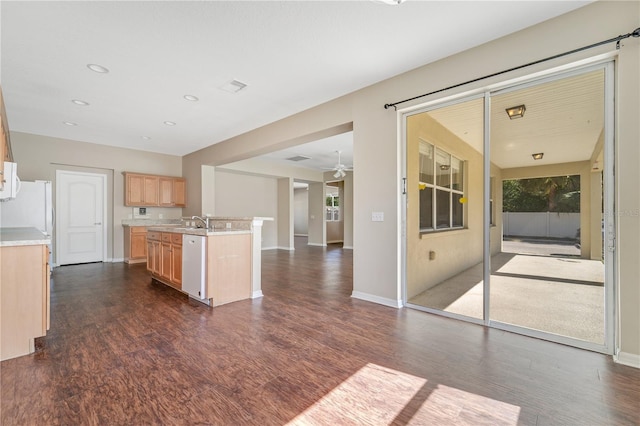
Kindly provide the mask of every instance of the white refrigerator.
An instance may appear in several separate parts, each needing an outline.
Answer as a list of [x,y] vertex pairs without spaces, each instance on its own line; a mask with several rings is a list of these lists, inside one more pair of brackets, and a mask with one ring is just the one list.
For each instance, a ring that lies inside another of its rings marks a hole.
[[[38,229],[52,239],[54,220],[54,211],[52,201],[52,183],[49,181],[37,181],[33,182],[25,181],[21,181],[16,197],[13,199],[3,200],[0,204],[0,227],[6,228],[15,227],[33,227]],[[49,262],[53,266],[52,261],[52,255]],[[49,248],[52,254],[52,248],[49,244]]]

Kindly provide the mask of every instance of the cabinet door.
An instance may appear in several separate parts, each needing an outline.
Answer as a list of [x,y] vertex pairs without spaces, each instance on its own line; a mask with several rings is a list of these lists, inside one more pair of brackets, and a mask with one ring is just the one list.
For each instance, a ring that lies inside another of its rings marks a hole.
[[171,281],[171,262],[172,260],[171,255],[171,251],[172,245],[169,243],[161,243],[161,267],[160,276],[167,281]]
[[131,233],[131,237],[130,244],[131,244],[130,251],[130,259],[144,259],[147,255],[147,249],[146,232],[136,232],[132,229]]
[[186,207],[186,180],[182,178],[176,178],[173,182],[173,202],[174,206],[179,207]]
[[153,267],[152,272],[157,275],[161,275],[161,265],[162,261],[161,244],[159,241],[153,241]]
[[173,178],[159,178],[159,206],[171,207],[174,205],[173,198]]
[[154,242],[152,241],[148,241],[147,244],[147,269],[150,273],[154,271],[155,253],[154,246]]
[[159,185],[158,177],[154,176],[144,176],[144,205],[155,206],[159,205],[158,204],[159,189],[158,185]]
[[171,260],[172,267],[171,276],[171,281],[175,284],[176,288],[181,289],[182,287],[182,245],[172,245]]
[[127,206],[137,206],[144,205],[144,199],[145,181],[143,175],[135,175],[127,174],[126,177],[125,204]]

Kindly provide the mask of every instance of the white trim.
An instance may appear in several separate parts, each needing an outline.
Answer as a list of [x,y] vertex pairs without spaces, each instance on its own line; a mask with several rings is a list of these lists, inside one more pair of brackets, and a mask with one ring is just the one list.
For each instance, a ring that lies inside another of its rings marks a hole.
[[254,299],[263,297],[263,294],[261,290],[256,290],[258,291],[253,291],[251,298]]
[[310,243],[309,243],[306,245],[313,246],[326,247],[326,244]]
[[271,246],[269,247],[262,247],[261,250],[275,250],[279,248],[276,246]]
[[294,247],[290,247],[278,246],[279,247],[275,247],[279,250],[294,251],[295,249]]
[[616,363],[636,368],[640,369],[640,355],[623,352],[619,352],[618,354],[613,356],[613,359]]
[[343,249],[353,250],[353,246],[343,246]]
[[327,241],[327,245],[328,244],[343,243],[345,241],[341,240],[330,240],[332,241]]
[[294,234],[294,236],[299,237],[308,237],[308,234]]
[[113,258],[111,259],[107,259],[107,262],[117,263],[122,262],[124,262],[124,258]]
[[351,297],[354,298],[387,306],[394,308],[402,308],[403,306],[402,300],[399,299],[397,300],[386,298],[370,294],[356,291],[353,291]]

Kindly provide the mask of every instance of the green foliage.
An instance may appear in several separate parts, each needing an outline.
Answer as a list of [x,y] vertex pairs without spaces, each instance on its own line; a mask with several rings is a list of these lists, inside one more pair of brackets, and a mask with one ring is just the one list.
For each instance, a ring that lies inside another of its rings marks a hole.
[[580,175],[512,180],[503,181],[503,212],[580,212]]

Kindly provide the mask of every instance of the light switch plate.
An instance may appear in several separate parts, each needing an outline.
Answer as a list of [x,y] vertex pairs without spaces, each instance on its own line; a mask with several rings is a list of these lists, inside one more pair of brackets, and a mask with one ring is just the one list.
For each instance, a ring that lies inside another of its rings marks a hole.
[[384,212],[372,212],[372,221],[376,222],[380,222],[384,221]]

